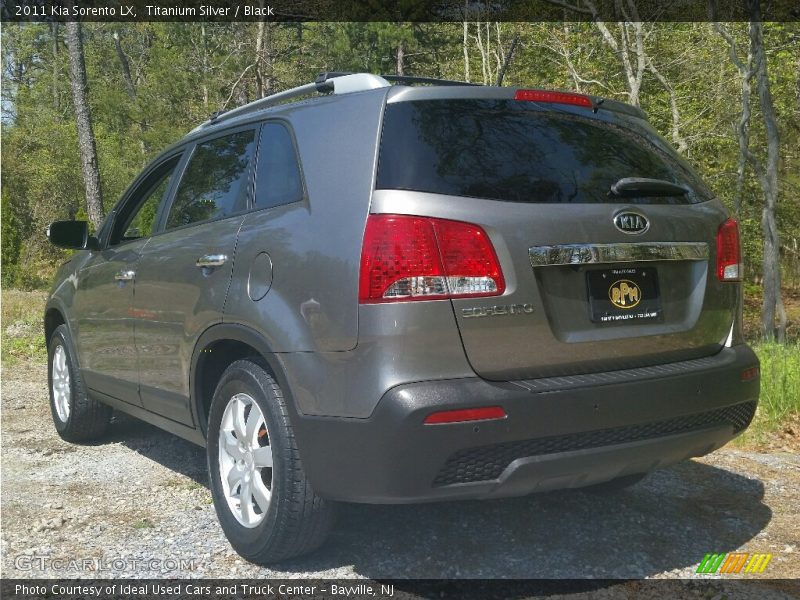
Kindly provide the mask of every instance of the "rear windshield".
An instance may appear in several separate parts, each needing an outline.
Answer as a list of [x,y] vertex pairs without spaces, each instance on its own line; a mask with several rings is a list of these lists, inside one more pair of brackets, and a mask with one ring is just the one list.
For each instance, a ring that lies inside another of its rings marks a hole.
[[[386,105],[376,187],[380,189],[398,189],[526,203],[589,203],[608,202],[685,204],[711,199],[711,194],[695,174],[673,153],[625,127],[564,112],[540,110],[532,103],[517,100],[439,100],[402,102]],[[609,197],[610,186],[626,176],[659,179],[688,186],[693,192],[681,196],[620,198]]]

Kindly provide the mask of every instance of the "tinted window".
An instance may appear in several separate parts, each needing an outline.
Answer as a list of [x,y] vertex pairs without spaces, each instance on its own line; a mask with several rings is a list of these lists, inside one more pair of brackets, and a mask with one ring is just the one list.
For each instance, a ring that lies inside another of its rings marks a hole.
[[246,181],[254,145],[254,130],[247,130],[198,144],[195,149],[184,172],[168,217],[167,229],[221,217],[237,212],[245,207],[245,190],[242,184]]
[[154,233],[156,225],[156,218],[160,204],[164,199],[171,179],[180,157],[174,157],[158,167],[138,188],[120,214],[114,227],[114,231],[110,243],[114,244],[125,241],[148,237]]
[[401,189],[529,203],[573,203],[618,201],[607,196],[611,186],[623,177],[654,178],[687,185],[693,192],[687,196],[626,198],[626,202],[660,202],[677,203],[696,202],[710,197],[710,192],[678,156],[628,128],[564,112],[542,111],[531,103],[506,100],[441,100],[394,103],[386,107],[379,162],[377,188]]
[[257,171],[256,208],[265,208],[290,203],[300,200],[303,195],[300,170],[294,145],[288,129],[282,125],[275,123],[266,123],[262,130],[259,150]]

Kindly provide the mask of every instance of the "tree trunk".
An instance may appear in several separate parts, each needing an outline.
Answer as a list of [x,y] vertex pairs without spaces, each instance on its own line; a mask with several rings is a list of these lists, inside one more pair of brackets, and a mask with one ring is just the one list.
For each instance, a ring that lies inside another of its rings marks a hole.
[[[482,80],[484,85],[489,85],[489,75],[487,70],[488,64],[488,48],[484,48],[482,36],[482,24],[479,20],[476,24],[476,41],[478,50],[481,56]],[[488,45],[488,39],[487,41],[487,47]]]
[[799,109],[800,107],[800,57],[799,55],[796,64],[796,99]]
[[753,74],[752,65],[752,54],[749,54],[746,67],[741,77],[741,90],[742,110],[739,121],[736,126],[736,134],[740,150],[740,154],[737,166],[737,177],[734,200],[734,209],[737,216],[741,209],[747,163],[747,157],[749,146],[751,107],[750,99],[751,93],[751,79]]
[[396,75],[400,76],[404,76],[404,44],[402,40],[398,42],[396,53]]
[[114,31],[112,35],[115,45],[116,52],[119,60],[127,94],[131,100],[136,100],[136,90],[132,78],[128,59],[121,46],[120,37],[118,32]]
[[[648,58],[644,46],[644,36],[643,25],[634,0],[627,0],[627,12],[620,0],[616,3],[626,20],[617,24],[620,34],[620,42],[616,39],[607,26],[599,17],[596,6],[592,0],[584,0],[585,9],[573,8],[587,14],[591,14],[595,26],[606,43],[620,59],[628,90],[629,103],[637,107],[641,104],[639,98],[644,72]],[[634,33],[633,46],[629,38],[629,31],[631,27]]]
[[[463,46],[464,68],[464,80],[470,83],[469,55],[468,48],[468,28],[467,13],[465,8],[464,20],[463,25]],[[798,88],[798,92],[800,95],[800,81],[799,79]]]
[[516,33],[513,38],[509,49],[505,55],[503,62],[498,74],[496,84],[498,86],[502,86],[505,75],[508,67],[510,63],[519,40],[519,35],[520,34]]
[[208,66],[208,44],[205,23],[201,24],[202,67],[202,93],[204,110],[206,114],[209,112],[209,103],[208,74],[209,69]]
[[[122,47],[119,33],[115,30],[112,34],[125,85],[126,91],[132,103],[135,103],[137,96],[136,87],[131,74],[130,65],[129,61]],[[141,120],[137,122],[140,133],[139,144],[140,151],[144,159],[148,154],[148,148],[145,142],[146,122]]]
[[749,150],[751,107],[750,97],[751,93],[751,80],[753,76],[753,65],[752,46],[749,50],[746,63],[739,59],[736,47],[735,39],[725,28],[721,23],[715,22],[711,25],[728,44],[730,58],[740,73],[741,85],[741,112],[739,120],[735,127],[735,131],[740,151],[737,167],[737,177],[734,198],[734,211],[738,215],[741,209],[742,198],[747,165],[749,156]]
[[688,151],[688,144],[686,140],[680,132],[680,113],[674,88],[655,66],[652,61],[648,57],[648,67],[651,72],[662,85],[669,94],[671,112],[673,124],[672,129],[672,139],[680,153],[686,155]]
[[52,82],[53,108],[57,115],[60,111],[60,106],[59,83],[60,76],[59,67],[59,46],[58,42],[59,28],[59,21],[54,21],[49,25],[52,38],[53,69]]
[[96,146],[87,94],[87,80],[83,47],[81,36],[81,23],[68,21],[65,25],[66,30],[65,39],[69,56],[72,94],[75,107],[77,131],[84,183],[85,187],[87,213],[96,230],[101,226],[104,215]]
[[262,20],[258,22],[257,29],[255,53],[256,54],[255,59],[256,70],[255,74],[256,82],[256,97],[261,98],[266,95],[265,86],[265,76],[263,72],[263,44],[264,38],[265,22]]
[[[273,83],[273,59],[272,36],[272,27],[262,20],[258,22],[257,30],[255,55],[256,74],[255,72],[256,84],[256,94],[258,98],[267,96],[272,93]],[[260,0],[259,4],[260,8],[264,9],[264,0]]]
[[749,0],[751,18],[750,29],[750,38],[757,89],[767,140],[767,153],[762,184],[765,200],[762,216],[762,231],[764,240],[763,261],[763,285],[762,332],[766,339],[776,338],[781,343],[785,340],[786,318],[781,295],[780,242],[778,229],[775,216],[778,197],[778,170],[780,143],[776,115],[769,85],[766,56],[763,41],[763,25],[761,21],[760,4],[759,0]]

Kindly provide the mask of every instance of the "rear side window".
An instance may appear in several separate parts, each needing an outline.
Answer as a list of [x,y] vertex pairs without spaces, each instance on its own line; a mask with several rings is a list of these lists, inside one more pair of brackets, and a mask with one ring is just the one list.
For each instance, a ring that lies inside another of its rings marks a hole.
[[527,203],[588,203],[620,201],[609,197],[610,187],[623,177],[638,177],[660,179],[689,186],[693,193],[679,196],[626,198],[627,203],[692,203],[712,197],[703,183],[679,157],[633,131],[617,125],[564,112],[542,111],[531,103],[515,100],[437,100],[393,103],[386,106],[380,152],[377,189],[399,189]]
[[255,131],[251,129],[211,140],[197,145],[184,172],[167,220],[167,229],[183,226],[202,221],[219,218],[243,210],[246,206],[246,182],[254,149]]
[[278,123],[266,123],[262,129],[258,158],[255,202],[256,208],[267,208],[290,203],[300,200],[303,195],[300,169],[295,148],[290,133],[286,127]]

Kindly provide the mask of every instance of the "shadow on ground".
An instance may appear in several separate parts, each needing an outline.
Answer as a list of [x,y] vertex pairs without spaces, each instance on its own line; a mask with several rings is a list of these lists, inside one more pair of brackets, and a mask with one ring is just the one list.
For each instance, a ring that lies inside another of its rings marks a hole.
[[[369,578],[640,578],[684,568],[699,563],[707,552],[728,552],[744,545],[766,527],[773,513],[763,502],[764,485],[759,481],[695,461],[688,461],[656,472],[629,490],[603,495],[573,490],[502,500],[386,506],[340,505],[338,523],[328,543],[314,555],[273,566],[279,572],[322,572],[352,566],[354,573]],[[202,484],[208,486],[204,450],[144,423],[122,416],[112,426],[106,441],[120,441],[136,452]]]
[[97,442],[99,446],[108,443],[118,442],[139,454],[162,465],[168,469],[185,476],[199,484],[208,487],[208,475],[205,450],[194,444],[126,414],[115,411],[111,425],[105,436]]

